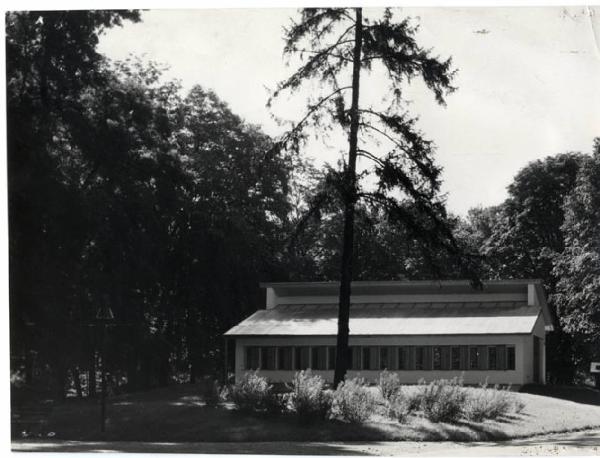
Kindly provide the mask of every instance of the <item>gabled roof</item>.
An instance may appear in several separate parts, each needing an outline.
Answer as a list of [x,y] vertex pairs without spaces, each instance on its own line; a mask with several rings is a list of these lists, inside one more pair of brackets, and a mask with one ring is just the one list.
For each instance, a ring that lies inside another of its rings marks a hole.
[[[385,335],[429,335],[526,334],[531,333],[541,310],[537,307],[528,306],[526,302],[489,302],[439,303],[366,304],[352,304],[350,312],[350,336]],[[305,305],[279,305],[271,309],[258,311],[227,332],[226,336],[328,336],[337,334],[337,306],[333,304],[319,305],[315,304]]]

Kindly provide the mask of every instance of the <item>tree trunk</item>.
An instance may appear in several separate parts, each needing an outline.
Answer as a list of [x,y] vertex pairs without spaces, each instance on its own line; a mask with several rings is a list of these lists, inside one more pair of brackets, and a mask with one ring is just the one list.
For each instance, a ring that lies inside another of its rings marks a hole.
[[354,235],[354,222],[355,206],[357,198],[356,191],[356,171],[357,141],[359,122],[359,113],[358,109],[362,40],[362,8],[356,8],[355,42],[353,54],[352,101],[350,116],[349,150],[347,171],[344,176],[344,227],[339,300],[337,344],[337,351],[334,380],[334,386],[337,387],[344,379],[347,371],[348,361],[349,319],[352,273]]

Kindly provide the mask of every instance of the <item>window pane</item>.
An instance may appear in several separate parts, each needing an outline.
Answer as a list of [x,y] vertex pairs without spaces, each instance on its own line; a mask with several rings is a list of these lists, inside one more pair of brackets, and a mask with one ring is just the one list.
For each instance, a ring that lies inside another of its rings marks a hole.
[[246,349],[246,361],[245,368],[248,370],[255,370],[259,369],[259,347],[253,346],[247,346]]
[[380,370],[389,369],[389,356],[391,352],[389,348],[387,347],[380,347],[380,355],[379,353],[380,363],[379,368]]
[[452,347],[451,350],[451,369],[454,370],[460,370],[461,367],[460,362],[460,347]]
[[479,352],[477,347],[470,347],[469,350],[469,369],[474,370],[478,369],[479,365],[478,366],[479,356]]
[[415,347],[415,369],[418,370],[423,370],[424,368],[424,347]]
[[355,346],[354,347],[350,347],[351,353],[352,362],[351,367],[352,370],[361,370],[361,347]]
[[497,366],[497,350],[495,346],[492,346],[488,347],[488,369],[491,370],[496,370]]
[[292,370],[292,347],[278,347],[278,370]]
[[401,370],[406,370],[408,365],[406,347],[398,347],[398,369]]
[[314,370],[326,370],[326,355],[327,347],[323,346],[319,346],[317,347],[312,347],[312,355],[311,368]]
[[515,370],[515,347],[509,346],[511,347],[506,347],[506,369],[509,370]]
[[328,368],[329,370],[333,370],[335,369],[336,359],[336,347],[331,346],[327,348],[329,353],[328,356]]
[[442,366],[442,351],[441,347],[433,347],[433,369],[436,370],[441,370]]
[[275,370],[276,366],[276,347],[261,347],[261,369],[268,370]]
[[304,370],[308,369],[309,365],[309,347],[304,346],[302,347],[295,347],[295,370]]
[[362,347],[362,369],[365,370],[369,370],[371,365],[370,351],[370,347]]

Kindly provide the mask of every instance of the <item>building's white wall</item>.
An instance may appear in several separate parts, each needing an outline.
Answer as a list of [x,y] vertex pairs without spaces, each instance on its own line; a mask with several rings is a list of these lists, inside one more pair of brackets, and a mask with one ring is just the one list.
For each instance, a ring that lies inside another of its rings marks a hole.
[[[531,382],[533,378],[532,362],[533,356],[531,341],[532,335],[470,335],[466,336],[390,336],[380,337],[374,336],[350,337],[349,345],[411,346],[426,345],[515,345],[515,370],[473,370],[461,371],[441,370],[413,371],[409,370],[397,371],[403,383],[411,384],[416,383],[421,379],[430,380],[463,376],[464,384],[478,384],[487,381],[491,384],[505,384],[520,385]],[[302,337],[249,337],[236,339],[236,353],[235,370],[236,380],[240,379],[244,372],[244,348],[249,345],[258,346],[289,346],[293,345],[328,346],[334,346],[336,342],[335,336],[322,336],[312,337],[304,336]],[[271,371],[261,370],[260,373],[274,382],[290,382],[295,371]],[[359,376],[373,382],[377,380],[380,371],[348,371],[348,378]],[[329,382],[333,381],[333,371],[320,371],[313,370],[314,374],[319,374]]]
[[[540,351],[540,382],[545,385],[546,373],[546,344],[545,339],[546,335],[545,328],[545,322],[542,314],[541,313],[537,320],[533,330],[533,335],[539,337],[541,346]],[[532,355],[533,353],[533,346],[532,348]]]
[[545,359],[545,323],[542,315],[540,314],[534,326],[532,334],[526,336],[522,336],[523,342],[523,370],[525,383],[534,383],[534,370],[533,366],[534,362],[534,340],[533,336],[537,336],[540,340],[541,349],[540,350],[540,382],[545,383],[546,362]]

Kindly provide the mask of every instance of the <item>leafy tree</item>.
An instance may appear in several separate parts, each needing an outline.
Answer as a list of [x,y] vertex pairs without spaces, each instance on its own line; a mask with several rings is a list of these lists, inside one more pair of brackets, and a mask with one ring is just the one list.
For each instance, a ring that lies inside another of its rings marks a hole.
[[191,290],[183,300],[185,305],[186,325],[184,329],[188,351],[191,356],[192,381],[200,370],[220,361],[216,356],[222,347],[222,332],[257,309],[260,302],[259,280],[281,276],[281,253],[290,205],[288,201],[290,175],[292,170],[291,158],[282,152],[273,150],[271,139],[254,126],[245,123],[222,101],[213,93],[196,86],[190,92],[180,107],[181,122],[175,135],[177,151],[185,160],[193,181],[189,207],[189,233],[184,240],[190,287],[184,287],[183,291]]
[[[402,221],[413,237],[420,236],[430,246],[443,247],[456,254],[460,251],[448,225],[443,199],[439,195],[441,170],[433,162],[433,145],[416,129],[416,120],[406,112],[402,95],[403,83],[419,77],[433,93],[437,102],[444,105],[446,95],[454,90],[451,84],[454,73],[451,67],[451,60],[440,60],[418,45],[415,39],[417,28],[408,18],[395,23],[390,9],[386,9],[380,18],[372,19],[364,17],[362,8],[321,8],[301,10],[301,20],[287,29],[285,52],[290,55],[306,56],[306,61],[288,78],[279,84],[274,97],[285,91],[295,91],[313,78],[329,92],[319,94],[309,104],[307,113],[280,142],[281,147],[299,148],[309,127],[338,126],[348,135],[348,153],[341,170],[330,169],[321,192],[312,198],[313,205],[322,206],[337,193],[343,205],[343,237],[341,255],[337,355],[334,381],[336,385],[345,377],[348,361],[349,310],[354,256],[355,216],[357,203],[361,200],[386,211],[391,221]],[[382,70],[388,74],[390,103],[386,106],[360,102],[361,81],[368,73]],[[356,172],[358,156],[370,162],[371,168]],[[362,184],[369,174],[377,180],[374,189],[369,190]]]
[[600,215],[598,211],[600,207],[600,138],[594,141],[594,151],[591,160],[585,162],[580,168],[575,186],[567,198],[564,207],[565,219],[561,228],[564,235],[565,248],[556,259],[553,273],[558,279],[556,290],[553,298],[561,324],[564,330],[586,346],[588,351],[579,361],[590,362],[584,358],[600,358]]
[[[469,231],[474,237],[473,245],[480,247],[480,252],[485,258],[484,266],[485,275],[491,278],[539,278],[543,280],[554,322],[558,323],[555,304],[553,296],[558,278],[553,271],[554,262],[565,247],[562,228],[565,216],[563,205],[567,197],[575,187],[578,173],[588,157],[580,153],[567,153],[531,162],[518,173],[508,188],[508,199],[499,206],[481,210],[475,210],[470,213]],[[551,380],[564,383],[572,381],[574,374],[573,358],[577,350],[570,336],[564,333],[559,325],[547,337],[547,365]]]
[[83,290],[79,288],[81,260],[71,254],[80,252],[85,232],[83,219],[74,217],[85,205],[73,184],[66,176],[67,168],[81,165],[75,155],[63,154],[69,150],[68,117],[81,112],[80,96],[86,87],[102,84],[101,57],[95,49],[99,34],[106,28],[121,24],[124,19],[137,21],[140,15],[134,11],[98,11],[56,12],[39,11],[35,12],[11,12],[6,15],[7,102],[7,150],[9,201],[9,257],[10,269],[11,339],[13,351],[25,353],[26,374],[31,378],[32,348],[40,350],[40,366],[51,363],[58,393],[62,396],[68,360],[77,357],[77,347],[71,346],[65,357],[65,336],[83,332],[73,313],[82,298]]
[[[196,87],[184,98],[177,83],[164,80],[159,65],[131,60],[111,63],[96,53],[97,36],[105,27],[120,24],[123,19],[139,20],[138,12],[117,12],[69,12],[9,13],[7,20],[9,171],[11,354],[15,362],[24,358],[28,376],[32,366],[49,368],[57,396],[62,397],[71,377],[79,395],[94,395],[100,351],[100,337],[94,324],[97,309],[107,303],[114,310],[115,324],[108,329],[107,362],[112,378],[126,381],[131,390],[167,384],[181,372],[193,378],[202,371],[222,370],[222,331],[260,306],[259,280],[283,275],[281,253],[290,210],[290,180],[294,163],[287,153],[273,150],[271,140],[255,126],[244,123],[216,95]],[[87,389],[79,380],[86,371]]]
[[527,276],[549,280],[545,286],[551,286],[553,258],[563,250],[564,242],[561,227],[564,220],[563,202],[575,185],[577,174],[586,156],[580,153],[566,153],[532,162],[518,173],[508,188],[509,197],[503,204],[492,234],[488,237],[484,250],[493,269],[493,275],[499,278],[511,278]]

